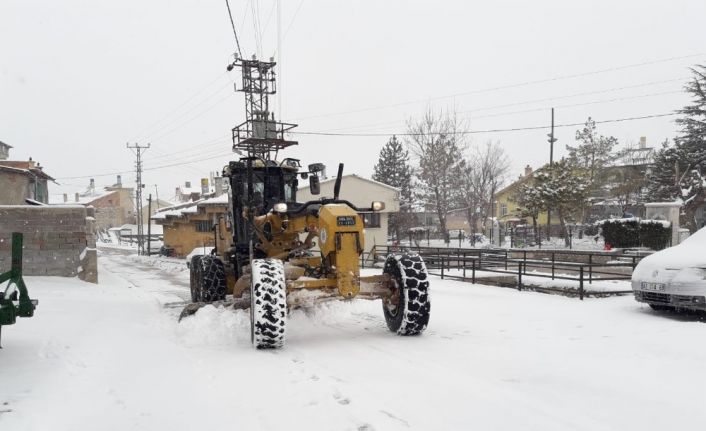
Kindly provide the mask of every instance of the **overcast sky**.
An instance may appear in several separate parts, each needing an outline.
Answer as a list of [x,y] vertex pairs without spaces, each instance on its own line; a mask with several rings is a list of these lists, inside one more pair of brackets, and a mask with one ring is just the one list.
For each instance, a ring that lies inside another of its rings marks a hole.
[[[333,131],[351,133],[402,133],[407,119],[417,117],[429,106],[436,109],[454,106],[474,131],[545,126],[545,130],[476,133],[470,136],[471,145],[499,140],[513,161],[513,177],[527,164],[537,167],[548,161],[549,107],[556,106],[556,124],[582,123],[589,115],[598,121],[670,113],[689,101],[681,90],[692,64],[706,64],[706,1],[680,1],[422,1],[282,0],[281,120],[299,123],[299,131]],[[176,186],[220,170],[230,157],[230,129],[244,119],[243,94],[233,92],[232,83],[239,74],[224,71],[236,48],[224,0],[198,1],[3,0],[0,4],[0,140],[13,146],[11,159],[37,159],[63,186],[51,185],[50,193],[73,193],[88,183],[88,178],[66,178],[94,176],[98,186],[113,184],[116,172],[123,172],[124,182],[134,182],[133,157],[125,143],[151,144],[144,157],[146,191],[170,199]],[[331,137],[296,135],[299,145],[285,153],[306,163],[322,161],[332,168],[340,161],[346,162],[346,172],[369,176],[386,137]],[[244,55],[276,56],[277,17],[274,0],[230,0]],[[671,116],[644,120],[599,124],[599,133],[616,136],[623,145],[645,136],[652,146],[678,133]],[[565,144],[573,144],[576,127],[557,128],[556,156],[566,154]]]

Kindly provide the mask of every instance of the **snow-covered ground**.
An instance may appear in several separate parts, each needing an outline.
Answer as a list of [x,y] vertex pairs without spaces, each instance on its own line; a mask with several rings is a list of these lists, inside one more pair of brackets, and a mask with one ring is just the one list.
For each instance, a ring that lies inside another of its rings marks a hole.
[[26,277],[32,297],[40,300],[36,315],[4,329],[0,363],[0,430],[246,430],[255,429],[272,430],[468,430],[662,430],[701,426],[706,382],[706,324],[698,317],[656,313],[627,297],[578,300],[559,296],[432,279],[432,315],[429,329],[422,337],[398,338],[386,330],[379,301],[336,302],[290,313],[287,347],[278,351],[257,351],[250,347],[248,312],[208,308],[177,324],[178,308],[171,305],[188,298],[188,272],[180,270],[183,261],[163,260],[153,264],[119,250],[104,250],[99,258],[99,286],[67,278]]

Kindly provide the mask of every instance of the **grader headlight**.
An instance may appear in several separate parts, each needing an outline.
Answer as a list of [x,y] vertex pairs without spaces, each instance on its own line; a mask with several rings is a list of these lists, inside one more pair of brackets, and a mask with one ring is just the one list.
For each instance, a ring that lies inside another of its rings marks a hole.
[[372,210],[375,211],[381,211],[385,209],[385,203],[381,201],[373,201],[371,205]]
[[286,213],[288,208],[286,203],[275,203],[273,207],[274,212],[279,213]]

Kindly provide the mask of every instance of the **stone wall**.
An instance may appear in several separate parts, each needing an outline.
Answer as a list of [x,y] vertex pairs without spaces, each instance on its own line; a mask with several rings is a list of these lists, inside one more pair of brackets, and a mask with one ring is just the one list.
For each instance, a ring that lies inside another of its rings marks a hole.
[[77,276],[86,281],[97,283],[97,258],[95,246],[95,231],[93,209],[80,206],[19,206],[0,206],[0,272],[6,271],[10,268],[11,242],[11,232],[20,232],[24,234],[23,261],[23,275],[60,276],[70,277]]

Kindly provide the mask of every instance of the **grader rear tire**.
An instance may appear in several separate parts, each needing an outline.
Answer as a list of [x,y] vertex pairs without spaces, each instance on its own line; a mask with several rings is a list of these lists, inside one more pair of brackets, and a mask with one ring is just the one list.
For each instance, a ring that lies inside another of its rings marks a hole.
[[201,288],[201,301],[210,303],[216,301],[224,300],[226,296],[227,285],[225,267],[223,263],[219,258],[209,255],[201,257]]
[[429,282],[426,267],[421,257],[416,255],[391,255],[387,258],[383,272],[391,276],[395,287],[394,297],[397,303],[383,299],[383,311],[388,327],[391,331],[404,336],[421,334],[426,328],[428,324],[430,313]]
[[256,348],[281,348],[285,342],[285,329],[287,312],[285,275],[282,261],[278,259],[253,259],[251,269],[251,341]]
[[190,287],[191,299],[193,303],[201,302],[202,294],[202,268],[201,261],[202,255],[197,255],[192,257],[189,268],[190,270]]

